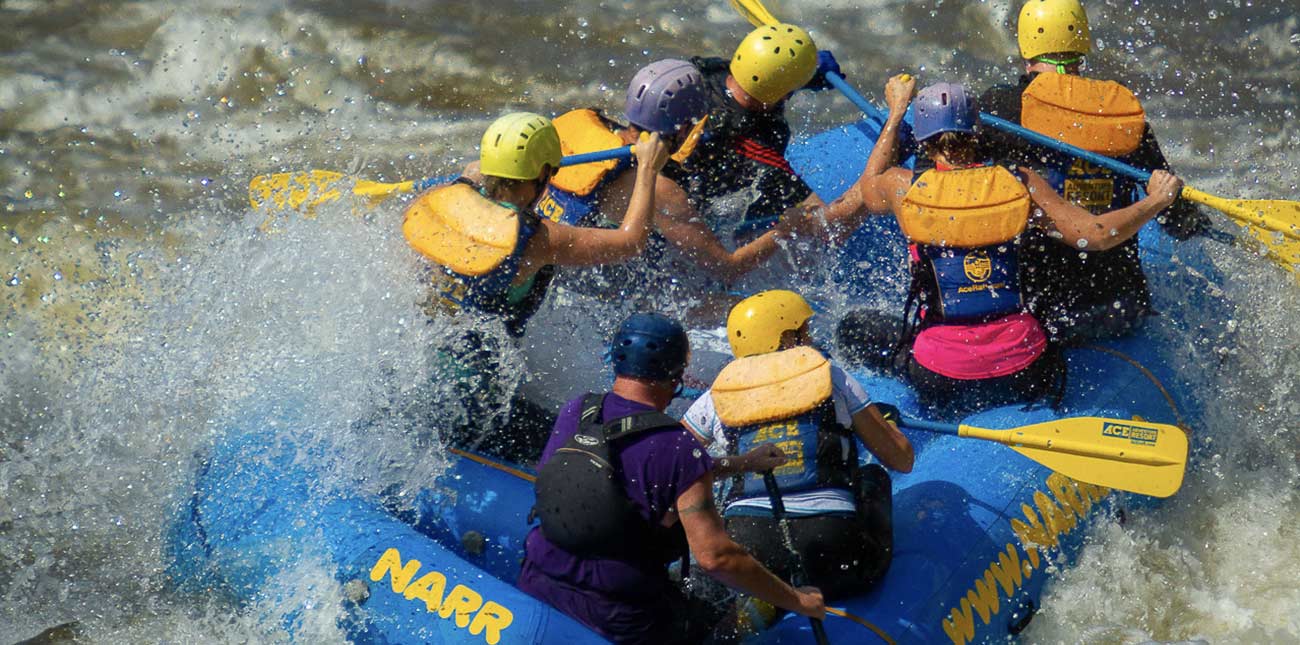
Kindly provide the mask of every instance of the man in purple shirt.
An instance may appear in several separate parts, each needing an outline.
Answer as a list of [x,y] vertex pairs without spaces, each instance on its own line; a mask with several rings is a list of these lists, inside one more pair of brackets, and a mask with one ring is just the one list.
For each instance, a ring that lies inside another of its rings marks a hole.
[[[660,414],[674,397],[690,354],[686,335],[678,323],[655,314],[635,314],[622,324],[612,343],[610,353],[616,377],[612,391],[602,397],[586,396],[574,399],[563,409],[541,458],[538,485],[538,511],[543,524],[528,535],[519,587],[618,643],[692,643],[702,641],[718,618],[687,598],[668,576],[667,565],[691,552],[700,568],[725,584],[785,609],[821,620],[826,612],[820,591],[810,587],[796,589],[777,578],[728,537],[712,497],[712,460],[683,426]],[[598,546],[571,551],[553,542],[576,539]],[[612,468],[613,494],[605,491],[600,464]],[[611,528],[606,519],[618,515],[621,526]]]

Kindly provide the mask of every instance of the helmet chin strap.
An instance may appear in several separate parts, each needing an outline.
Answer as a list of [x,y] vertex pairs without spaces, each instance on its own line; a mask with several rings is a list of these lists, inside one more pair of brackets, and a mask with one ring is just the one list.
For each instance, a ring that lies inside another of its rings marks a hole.
[[1081,55],[1071,58],[1066,58],[1060,59],[1050,58],[1046,56],[1040,56],[1034,60],[1056,66],[1058,74],[1067,74],[1066,68],[1071,65],[1082,64],[1085,57]]

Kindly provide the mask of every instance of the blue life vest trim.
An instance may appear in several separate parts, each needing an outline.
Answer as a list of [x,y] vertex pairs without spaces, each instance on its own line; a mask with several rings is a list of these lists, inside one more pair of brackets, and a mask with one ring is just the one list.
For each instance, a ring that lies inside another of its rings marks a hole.
[[1020,311],[1023,305],[1019,281],[1018,242],[1009,242],[972,249],[918,245],[918,252],[937,288],[939,314],[944,321],[955,322],[996,318]]
[[544,267],[526,287],[526,292],[521,298],[511,298],[516,290],[511,287],[517,276],[527,244],[540,228],[541,222],[535,214],[517,210],[520,217],[520,224],[513,252],[493,270],[480,276],[472,276],[461,274],[447,267],[440,267],[444,277],[437,286],[440,292],[438,296],[444,304],[453,308],[466,308],[488,314],[502,317],[511,335],[520,336],[527,319],[536,311],[554,273],[552,267]]
[[[734,447],[735,454],[744,454],[762,444],[774,444],[786,454],[788,461],[773,471],[780,489],[786,493],[825,488],[851,489],[852,473],[857,463],[857,448],[853,436],[836,419],[832,399],[828,398],[812,410],[793,418],[735,428],[723,426],[729,445]],[[728,497],[728,504],[740,499],[768,496],[762,473],[740,473],[733,478]]]

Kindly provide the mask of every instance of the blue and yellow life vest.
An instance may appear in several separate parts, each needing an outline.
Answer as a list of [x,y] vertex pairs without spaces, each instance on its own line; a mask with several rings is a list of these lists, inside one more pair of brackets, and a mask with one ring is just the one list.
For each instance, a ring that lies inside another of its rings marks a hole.
[[[1146,129],[1145,112],[1140,102],[1130,90],[1116,82],[1091,79],[1065,74],[1040,73],[1036,76],[1022,94],[1021,124],[1027,128],[1089,151],[1113,157],[1122,157],[1136,151],[1140,145]],[[1062,155],[1049,157],[1044,176],[1067,200],[1097,214],[1131,205],[1138,200],[1139,183],[1106,169],[1072,157]]]
[[[738,359],[727,365],[716,379],[710,392],[718,418],[722,422],[729,444],[736,454],[743,454],[761,444],[775,444],[787,455],[788,461],[773,471],[781,491],[788,493],[815,489],[834,488],[849,489],[857,462],[856,445],[848,429],[837,422],[832,399],[831,365],[823,355],[811,347],[796,348]],[[745,473],[736,475],[729,494],[729,502],[744,498],[768,496],[761,473]]]
[[512,206],[492,201],[466,180],[460,179],[452,184],[432,190],[418,198],[405,212],[403,234],[414,249],[438,265],[433,274],[437,302],[444,310],[455,311],[468,308],[501,317],[512,335],[522,335],[524,324],[535,313],[548,286],[554,269],[546,267],[521,286],[512,286],[528,243],[540,226],[539,218],[530,213],[523,213]]
[[1026,228],[1030,211],[1030,196],[1022,182],[1008,170],[998,165],[955,170],[930,170],[918,176],[903,200],[897,218],[904,234],[914,246],[913,271],[927,297],[927,323],[988,320],[1017,312],[1023,307],[1018,271],[1019,236]]
[[[536,208],[538,216],[572,225],[597,223],[599,190],[617,178],[632,165],[630,157],[600,162],[567,166],[559,170],[547,187]],[[560,135],[562,151],[566,156],[606,150],[626,145],[614,130],[617,126],[603,118],[596,110],[579,108],[552,120]]]

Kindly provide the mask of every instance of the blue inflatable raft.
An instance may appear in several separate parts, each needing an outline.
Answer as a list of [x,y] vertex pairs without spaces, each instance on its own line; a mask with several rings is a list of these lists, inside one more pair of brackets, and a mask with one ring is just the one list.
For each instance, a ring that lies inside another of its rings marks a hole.
[[[306,422],[308,411],[285,408],[255,412],[229,423],[227,438],[203,458],[192,495],[169,533],[172,578],[181,592],[222,594],[240,603],[264,597],[272,582],[309,558],[327,564],[348,597],[345,630],[356,643],[600,643],[592,632],[515,588],[533,493],[530,470],[454,450],[446,473],[418,496],[415,512],[399,517],[384,510],[383,500],[317,490],[311,450],[284,442],[278,429]],[[894,559],[886,578],[866,595],[831,603],[836,611],[825,624],[832,643],[969,643],[1003,641],[1024,629],[1035,613],[1050,562],[1069,562],[1078,551],[1090,520],[1112,495],[1107,489],[1070,480],[996,443],[909,431],[917,452],[914,472],[894,477]],[[1066,351],[1069,378],[1061,409],[1009,406],[982,412],[963,421],[986,428],[1008,428],[1069,416],[1101,416],[1185,425],[1190,401],[1165,365],[1160,344],[1142,336]],[[861,122],[798,144],[790,157],[823,197],[836,196],[858,175],[879,129],[875,123]],[[854,284],[874,284],[874,273],[901,268],[902,243],[892,218],[879,218],[855,237],[838,272]],[[925,416],[910,389],[894,380],[857,373],[874,399],[897,404],[906,415]],[[807,620],[788,616],[752,640],[758,643],[813,643]],[[1153,271],[1170,262],[1170,241],[1151,226],[1143,234],[1144,259]],[[293,615],[286,618],[286,630],[294,631]],[[1201,275],[1212,274],[1207,260]]]

